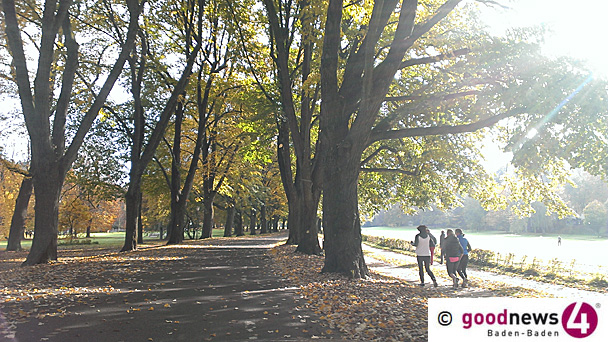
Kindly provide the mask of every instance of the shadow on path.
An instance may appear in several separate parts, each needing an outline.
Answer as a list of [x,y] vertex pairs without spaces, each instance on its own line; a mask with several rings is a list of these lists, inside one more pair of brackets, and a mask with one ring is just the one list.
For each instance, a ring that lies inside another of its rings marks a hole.
[[[108,263],[102,267],[112,273],[114,292],[87,296],[73,296],[59,313],[45,311],[45,302],[20,303],[26,312],[38,312],[13,326],[14,336],[4,334],[4,340],[25,342],[34,341],[206,341],[242,341],[246,340],[279,341],[309,340],[316,337],[341,339],[340,335],[326,335],[316,316],[299,307],[296,289],[287,287],[286,282],[272,271],[268,249],[285,239],[284,234],[268,236],[232,239],[220,239],[174,246],[166,246],[129,253],[120,263],[110,260],[89,261]],[[105,284],[72,284],[76,287],[102,286]],[[121,279],[121,268],[133,272]],[[4,303],[2,311],[11,310],[11,306]],[[99,276],[100,281],[109,277]]]

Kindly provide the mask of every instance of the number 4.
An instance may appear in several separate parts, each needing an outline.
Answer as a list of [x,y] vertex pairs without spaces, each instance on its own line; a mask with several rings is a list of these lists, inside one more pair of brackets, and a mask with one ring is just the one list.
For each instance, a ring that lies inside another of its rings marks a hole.
[[[590,325],[587,319],[587,313],[581,313],[582,302],[576,302],[572,312],[569,317],[566,325],[567,329],[579,329],[582,335],[586,335],[590,326]],[[579,322],[574,322],[579,313],[581,317]]]

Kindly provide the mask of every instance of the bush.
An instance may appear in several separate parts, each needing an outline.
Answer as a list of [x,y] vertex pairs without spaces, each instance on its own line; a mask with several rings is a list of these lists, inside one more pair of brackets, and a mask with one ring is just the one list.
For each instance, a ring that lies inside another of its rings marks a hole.
[[470,253],[469,251],[469,257],[472,263],[483,266],[493,266],[496,264],[492,261],[496,258],[496,253],[493,252],[488,250],[477,249],[473,249]]
[[523,271],[524,276],[525,275],[530,276],[539,276],[539,272],[534,268],[528,268]]
[[413,247],[409,241],[399,239],[382,237],[374,236],[362,235],[362,240],[380,246],[398,250],[409,251],[411,252],[414,251]]
[[601,274],[596,274],[588,283],[593,286],[597,287],[602,288],[608,287],[608,281],[606,281],[605,276]]
[[90,239],[68,239],[66,240],[62,240],[58,241],[58,245],[62,245],[66,246],[71,245],[84,245],[99,244],[99,242],[97,241],[93,241]]

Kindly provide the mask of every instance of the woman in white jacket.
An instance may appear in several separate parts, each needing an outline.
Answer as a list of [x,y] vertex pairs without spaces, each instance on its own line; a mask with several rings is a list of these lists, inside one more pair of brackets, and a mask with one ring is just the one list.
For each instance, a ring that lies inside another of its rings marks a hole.
[[424,273],[425,270],[432,280],[435,287],[439,286],[433,273],[430,268],[431,256],[431,247],[435,247],[435,244],[427,232],[427,226],[421,225],[416,228],[419,232],[412,243],[416,248],[416,252],[419,271],[420,281],[420,286],[425,286]]

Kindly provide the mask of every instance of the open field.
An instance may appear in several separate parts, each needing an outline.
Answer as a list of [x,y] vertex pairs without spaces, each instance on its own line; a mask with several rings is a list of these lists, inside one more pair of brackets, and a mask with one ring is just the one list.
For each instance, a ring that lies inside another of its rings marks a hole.
[[[553,259],[557,259],[567,266],[574,260],[576,265],[583,267],[591,266],[600,270],[605,266],[608,259],[608,239],[602,239],[585,236],[562,236],[562,244],[558,247],[556,235],[548,236],[533,236],[497,233],[464,232],[473,248],[488,250],[505,255],[511,253],[515,255],[515,261],[521,261],[522,257],[527,256],[527,262],[531,262],[533,258],[547,262]],[[364,235],[381,236],[411,241],[417,233],[415,227],[370,227],[361,229]],[[432,233],[438,240],[441,229],[433,229]]]

